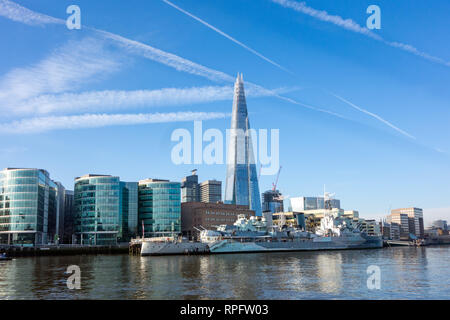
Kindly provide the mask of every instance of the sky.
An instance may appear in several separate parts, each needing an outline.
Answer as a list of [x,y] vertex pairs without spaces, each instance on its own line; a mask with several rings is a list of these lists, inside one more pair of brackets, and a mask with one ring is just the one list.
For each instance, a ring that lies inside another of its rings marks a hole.
[[[414,206],[423,208],[426,223],[438,218],[450,219],[450,22],[448,15],[450,4],[446,0],[390,1],[315,0],[302,2],[292,0],[196,0],[110,1],[0,0],[0,167],[30,167],[47,169],[54,180],[61,181],[67,189],[73,189],[74,178],[89,173],[118,175],[124,181],[136,181],[150,177],[179,181],[193,169],[198,169],[199,180],[216,179],[225,181],[226,164],[175,164],[170,156],[176,142],[170,140],[174,130],[183,128],[194,134],[194,120],[202,120],[203,130],[211,128],[224,132],[230,125],[233,93],[232,86],[238,72],[243,73],[251,128],[259,129],[279,129],[279,162],[282,167],[277,187],[286,197],[322,195],[324,189],[334,193],[345,210],[359,210],[361,217],[378,218],[386,216],[390,209]],[[372,3],[380,7],[381,29],[367,29],[366,21],[370,15],[365,11]],[[66,25],[68,7],[74,4],[80,7],[81,29],[69,29]],[[277,175],[260,175],[260,191],[271,189]]]

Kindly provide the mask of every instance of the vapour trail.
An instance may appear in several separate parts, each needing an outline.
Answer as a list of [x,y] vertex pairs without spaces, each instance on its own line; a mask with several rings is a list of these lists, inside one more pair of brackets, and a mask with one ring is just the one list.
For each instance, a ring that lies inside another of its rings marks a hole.
[[355,109],[372,117],[378,120],[405,136],[411,139],[416,140],[416,137],[415,137],[403,130],[394,125],[388,121],[384,119],[378,115],[362,108],[349,101],[338,95],[333,93],[329,93],[338,99],[349,105]]
[[277,67],[282,70],[292,74],[291,72],[282,66],[277,63],[266,57],[260,53],[234,38],[229,35],[226,33],[210,24],[196,16],[183,9],[179,7],[167,0],[162,0],[162,1],[171,6],[177,10],[194,19],[209,28],[235,43],[269,63]]

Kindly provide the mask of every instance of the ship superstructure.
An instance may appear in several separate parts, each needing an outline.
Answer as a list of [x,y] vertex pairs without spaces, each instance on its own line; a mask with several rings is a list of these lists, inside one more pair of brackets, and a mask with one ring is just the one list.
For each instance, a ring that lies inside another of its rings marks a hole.
[[373,248],[381,248],[383,244],[380,236],[369,236],[362,232],[349,226],[344,222],[340,222],[331,214],[326,214],[322,220],[318,230],[314,233],[305,231],[301,229],[285,226],[268,228],[264,218],[251,217],[249,220],[243,216],[239,216],[236,222],[231,226],[223,225],[217,227],[217,230],[205,230],[201,231],[200,236],[201,242],[208,244],[210,253],[228,253],[251,252],[278,251],[297,251],[320,250],[354,249]]

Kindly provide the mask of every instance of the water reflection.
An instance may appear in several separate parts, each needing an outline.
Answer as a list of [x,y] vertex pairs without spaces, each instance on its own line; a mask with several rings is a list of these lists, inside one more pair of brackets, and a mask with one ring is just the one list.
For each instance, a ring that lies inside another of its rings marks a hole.
[[[250,254],[194,256],[142,257],[123,255],[104,255],[20,258],[6,262],[0,262],[0,299],[323,299],[389,299],[393,298],[418,299],[450,299],[450,275],[447,267],[450,262],[450,246],[420,248],[390,248],[375,250]],[[68,277],[65,273],[68,266],[73,264],[81,267],[81,290],[69,290],[65,284]],[[366,272],[369,265],[378,265],[381,270],[381,290],[368,290],[366,283],[368,276]]]

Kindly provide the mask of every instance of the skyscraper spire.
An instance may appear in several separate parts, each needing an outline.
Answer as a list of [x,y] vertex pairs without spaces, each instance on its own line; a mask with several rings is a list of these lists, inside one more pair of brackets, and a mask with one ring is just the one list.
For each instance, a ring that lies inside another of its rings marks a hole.
[[250,209],[254,210],[257,216],[262,216],[257,173],[254,155],[249,122],[242,74],[238,73],[234,89],[233,107],[231,124],[230,137],[228,148],[227,168],[227,172],[225,194],[225,202],[240,205],[248,205]]

